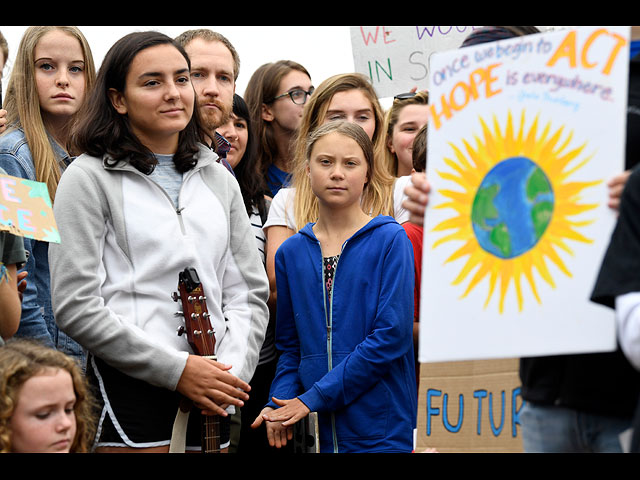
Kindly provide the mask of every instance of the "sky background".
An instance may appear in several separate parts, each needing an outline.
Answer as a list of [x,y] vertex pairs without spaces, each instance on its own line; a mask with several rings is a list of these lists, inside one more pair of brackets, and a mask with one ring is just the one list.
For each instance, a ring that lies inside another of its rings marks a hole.
[[[310,73],[315,86],[331,75],[353,71],[354,66],[349,26],[78,26],[89,42],[97,69],[110,47],[120,38],[133,31],[158,30],[174,38],[184,31],[195,28],[209,28],[222,34],[229,39],[239,53],[241,64],[239,77],[237,81],[236,93],[242,95],[253,72],[264,63],[280,60],[293,60],[303,65]],[[4,83],[6,88],[13,60],[26,26],[0,26],[0,30],[7,40],[9,47],[9,58],[4,71]]]

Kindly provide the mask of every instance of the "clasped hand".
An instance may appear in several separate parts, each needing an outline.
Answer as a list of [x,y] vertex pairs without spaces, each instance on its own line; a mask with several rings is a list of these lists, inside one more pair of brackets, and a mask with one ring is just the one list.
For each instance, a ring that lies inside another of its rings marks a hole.
[[298,398],[283,400],[272,397],[273,402],[280,408],[265,407],[251,425],[252,428],[258,428],[264,421],[266,428],[268,441],[270,446],[278,448],[284,447],[293,437],[293,425],[307,416],[310,412],[309,408]]
[[196,406],[202,409],[204,415],[216,415],[227,416],[226,408],[230,405],[234,405],[240,407],[244,405],[244,401],[248,400],[249,396],[246,392],[250,391],[250,385],[230,373],[231,366],[223,364],[207,358],[195,355],[190,355],[176,389],[186,397],[192,400]]

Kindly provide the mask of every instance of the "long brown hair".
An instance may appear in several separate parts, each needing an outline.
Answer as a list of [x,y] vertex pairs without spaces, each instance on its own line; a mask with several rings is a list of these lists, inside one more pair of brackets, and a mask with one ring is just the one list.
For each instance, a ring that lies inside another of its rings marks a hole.
[[[126,115],[119,114],[115,109],[109,97],[110,88],[123,93],[126,83],[126,77],[132,63],[137,54],[148,48],[159,45],[172,45],[182,54],[190,70],[190,60],[183,48],[175,40],[160,32],[148,31],[129,33],[114,43],[105,56],[96,80],[96,84],[88,96],[83,106],[78,113],[77,124],[72,133],[70,141],[75,149],[96,157],[109,156],[108,162],[113,165],[122,160],[127,161],[138,170],[149,175],[157,163],[153,153],[142,143],[134,133]],[[204,134],[199,121],[199,110],[195,107],[193,114],[184,130],[180,132],[178,146],[173,158],[176,168],[182,173],[196,165],[195,155],[199,150],[199,143]]]
[[264,64],[253,73],[245,90],[244,98],[249,108],[252,121],[258,140],[258,159],[260,172],[265,175],[270,165],[274,162],[277,150],[277,145],[270,124],[262,118],[263,105],[268,103],[279,94],[280,82],[288,73],[295,70],[303,73],[311,78],[305,67],[294,61],[288,60],[280,60],[275,62]]
[[[73,26],[32,26],[26,30],[19,45],[9,81],[4,102],[4,107],[7,111],[7,122],[10,128],[21,128],[24,132],[34,164],[37,181],[46,183],[52,200],[54,199],[61,172],[42,117],[35,77],[35,48],[42,37],[50,31],[59,30],[72,36],[78,40],[83,52],[85,67],[85,99],[95,82],[95,67],[91,50],[87,41],[79,29]],[[69,151],[69,144],[60,146]],[[74,121],[70,121],[68,127],[70,130]]]
[[399,119],[400,113],[405,106],[412,105],[423,105],[427,106],[429,98],[427,91],[421,91],[412,96],[401,99],[395,99],[385,115],[385,132],[386,136],[385,143],[385,164],[390,174],[397,176],[398,168],[398,157],[390,151],[389,147],[393,134],[393,130]]

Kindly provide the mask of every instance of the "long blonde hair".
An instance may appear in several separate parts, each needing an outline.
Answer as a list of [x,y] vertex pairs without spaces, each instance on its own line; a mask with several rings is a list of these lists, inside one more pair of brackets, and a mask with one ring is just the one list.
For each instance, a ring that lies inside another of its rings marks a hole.
[[[92,54],[88,43],[78,28],[71,26],[32,26],[26,30],[21,40],[8,84],[4,103],[4,107],[7,111],[7,123],[11,129],[21,128],[24,132],[34,164],[37,181],[46,183],[51,199],[54,199],[61,172],[42,117],[35,77],[35,49],[40,39],[47,33],[54,30],[60,30],[72,36],[78,40],[83,51],[85,66],[85,95],[92,87],[95,80],[95,67]],[[72,122],[69,122],[68,128],[72,128]],[[60,145],[66,149],[68,145]]]
[[84,453],[90,450],[95,430],[95,402],[87,385],[86,380],[79,366],[74,359],[63,353],[52,348],[44,346],[29,339],[12,339],[0,348],[0,453],[10,453],[12,449],[11,441],[12,433],[9,425],[17,404],[20,391],[22,386],[28,379],[41,374],[51,369],[60,369],[68,372],[71,376],[76,400],[74,407],[74,411],[76,419],[76,436],[73,441],[70,449],[70,453]]
[[292,185],[295,189],[293,206],[296,230],[300,230],[307,223],[316,221],[318,216],[318,201],[311,189],[310,181],[306,173],[306,156],[307,136],[323,123],[332,98],[336,93],[352,90],[359,90],[367,97],[373,107],[375,119],[375,131],[372,139],[375,159],[368,184],[362,199],[362,209],[373,216],[381,214],[393,216],[393,193],[394,179],[385,168],[382,161],[384,154],[383,112],[374,89],[368,79],[363,75],[355,73],[348,73],[332,76],[321,83],[305,105],[302,120],[296,136],[294,155],[294,168],[292,174]]

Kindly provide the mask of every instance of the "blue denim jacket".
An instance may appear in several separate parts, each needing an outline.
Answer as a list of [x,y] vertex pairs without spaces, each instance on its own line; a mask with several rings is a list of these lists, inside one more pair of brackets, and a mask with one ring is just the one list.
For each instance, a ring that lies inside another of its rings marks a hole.
[[[48,255],[48,243],[27,238],[23,238],[28,255],[28,259],[25,266],[21,271],[27,270],[27,286],[23,296],[21,322],[16,336],[33,338],[79,359],[84,366],[86,355],[81,346],[63,332],[59,330],[55,322],[51,305],[50,282]],[[9,175],[36,180],[36,172],[29,148],[22,130],[16,129],[4,133],[0,138],[0,167]],[[51,143],[58,158],[67,164],[71,161],[68,155],[56,142],[51,139]]]

